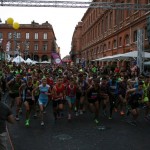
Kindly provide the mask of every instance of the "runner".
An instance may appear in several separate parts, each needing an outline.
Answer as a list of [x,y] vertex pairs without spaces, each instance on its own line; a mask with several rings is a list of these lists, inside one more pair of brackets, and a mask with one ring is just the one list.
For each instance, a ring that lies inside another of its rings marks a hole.
[[39,90],[40,92],[38,101],[40,109],[41,124],[42,127],[44,124],[44,117],[43,112],[44,112],[48,102],[48,96],[51,95],[51,89],[49,85],[48,86],[47,81],[45,77],[43,77],[42,80],[42,84],[40,85],[32,91],[32,100],[35,100],[35,91]]
[[105,76],[101,79],[100,90],[100,98],[102,102],[102,107],[103,115],[107,117],[107,110],[109,102],[109,90],[108,81],[106,80],[108,80],[106,76]]
[[112,119],[112,116],[113,110],[117,111],[118,96],[118,82],[116,76],[117,75],[113,75],[109,82],[108,81],[109,91],[109,95],[110,109],[109,119]]
[[19,94],[21,99],[21,94],[24,90],[24,102],[26,113],[26,117],[25,126],[29,126],[30,124],[30,113],[33,108],[34,104],[34,101],[32,99],[32,89],[33,91],[32,77],[28,77],[27,82],[27,83],[22,84],[19,89]]
[[100,96],[100,91],[99,80],[95,80],[97,79],[93,80],[92,86],[91,84],[90,86],[87,90],[87,95],[90,108],[91,112],[94,113],[94,120],[97,125],[99,122],[99,112],[100,106],[99,108],[100,104],[99,106]]
[[131,112],[133,119],[130,121],[129,121],[131,124],[136,126],[136,124],[137,126],[136,121],[139,115],[139,107],[141,102],[142,102],[144,92],[143,94],[143,82],[139,82],[138,85],[138,87],[137,88],[129,89],[126,93],[126,99],[128,106],[128,110],[127,115],[128,117]]
[[144,93],[143,98],[143,106],[145,109],[145,118],[146,120],[150,120],[149,112],[150,110],[150,103],[149,99],[150,95],[150,88],[149,77],[146,77],[143,85],[143,89]]
[[72,115],[72,110],[74,106],[76,99],[76,87],[75,83],[73,79],[70,79],[69,84],[66,88],[66,99],[68,103],[69,108],[68,113],[68,120],[71,120],[71,115],[72,117],[71,113]]
[[19,112],[21,105],[21,100],[19,96],[19,88],[23,82],[21,79],[21,75],[19,74],[17,74],[16,77],[11,80],[7,83],[7,86],[9,91],[9,95],[11,99],[10,106],[11,109],[14,105],[16,101],[16,106],[17,104],[16,109],[16,119],[17,121],[21,120],[19,118]]
[[65,87],[62,82],[63,82],[63,81],[62,77],[58,77],[57,80],[57,81],[52,90],[53,105],[53,111],[55,120],[57,120],[58,117],[62,117],[63,113],[62,113],[64,106],[65,89]]

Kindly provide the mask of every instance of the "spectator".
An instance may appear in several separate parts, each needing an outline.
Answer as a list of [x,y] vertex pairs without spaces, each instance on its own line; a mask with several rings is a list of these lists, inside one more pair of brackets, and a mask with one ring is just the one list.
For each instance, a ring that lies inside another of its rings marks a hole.
[[2,99],[2,93],[0,88],[0,150],[7,150],[7,141],[8,137],[7,139],[6,125],[6,121],[10,123],[14,123],[15,121],[15,119],[9,107],[1,101]]

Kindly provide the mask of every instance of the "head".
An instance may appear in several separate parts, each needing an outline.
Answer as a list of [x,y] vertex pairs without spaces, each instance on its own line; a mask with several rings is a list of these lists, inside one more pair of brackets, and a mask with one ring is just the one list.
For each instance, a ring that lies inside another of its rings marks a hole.
[[62,77],[58,77],[57,80],[57,84],[60,84],[58,85],[62,84],[63,80]]
[[32,77],[30,75],[27,80],[28,84],[32,84]]
[[16,80],[17,80],[21,79],[21,75],[19,74],[16,75]]
[[105,77],[103,77],[101,81],[102,81],[102,84],[106,85],[107,83],[107,78]]
[[46,77],[43,77],[42,80],[42,84],[45,85],[47,84],[47,80]]
[[138,89],[141,90],[143,89],[143,82],[140,81],[138,84]]
[[96,78],[97,79],[94,79],[92,83],[94,87],[95,87],[99,86],[100,80]]

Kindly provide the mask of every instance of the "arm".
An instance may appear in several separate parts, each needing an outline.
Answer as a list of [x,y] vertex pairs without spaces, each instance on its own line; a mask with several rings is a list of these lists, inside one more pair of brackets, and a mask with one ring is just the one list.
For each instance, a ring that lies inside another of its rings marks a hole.
[[32,100],[34,100],[34,96],[35,92],[36,91],[40,88],[38,87],[37,87],[33,89],[32,92]]
[[11,90],[10,87],[11,84],[13,83],[14,79],[10,80],[7,84],[7,87],[9,91]]
[[26,84],[25,83],[23,84],[19,87],[19,95],[21,98],[21,95],[22,91]]

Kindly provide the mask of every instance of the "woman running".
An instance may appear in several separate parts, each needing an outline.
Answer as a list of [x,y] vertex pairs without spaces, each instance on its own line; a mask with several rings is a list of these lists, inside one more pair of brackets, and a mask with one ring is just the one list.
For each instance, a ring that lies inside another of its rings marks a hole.
[[48,96],[51,95],[51,89],[49,85],[47,84],[47,80],[44,76],[44,78],[42,78],[42,84],[41,84],[36,88],[32,91],[32,98],[34,101],[34,97],[35,91],[39,90],[39,92],[40,92],[38,101],[40,109],[41,122],[41,126],[45,125],[44,124],[44,118],[43,113],[47,105],[48,101]]

